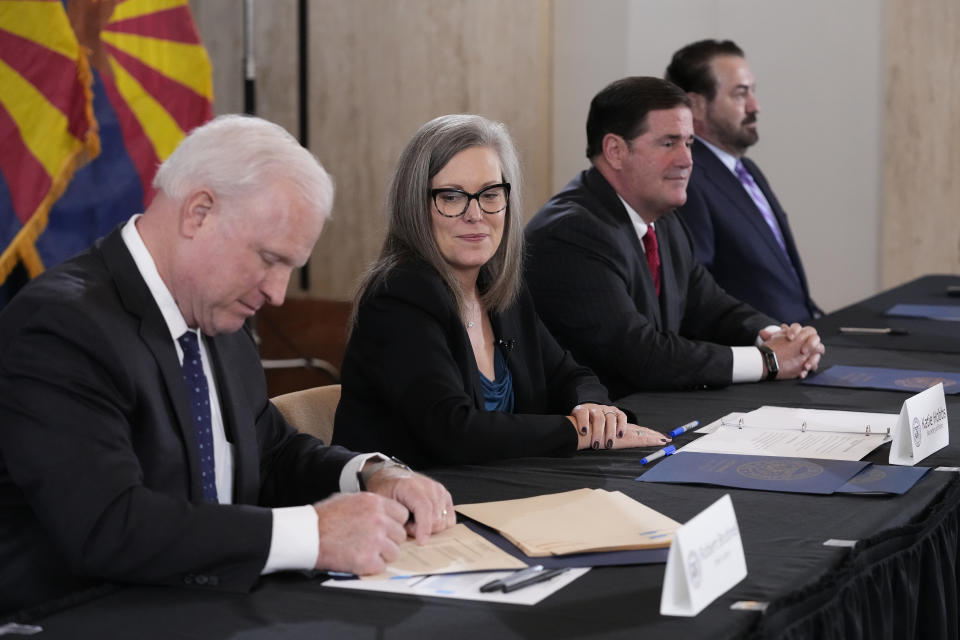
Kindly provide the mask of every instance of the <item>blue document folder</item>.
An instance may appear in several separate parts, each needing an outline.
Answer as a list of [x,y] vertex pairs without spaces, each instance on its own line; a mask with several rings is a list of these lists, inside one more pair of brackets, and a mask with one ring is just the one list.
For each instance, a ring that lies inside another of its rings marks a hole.
[[859,473],[847,483],[838,489],[836,493],[865,493],[904,494],[918,482],[930,469],[929,467],[880,465],[874,464]]
[[770,491],[818,494],[832,494],[871,463],[862,461],[850,461],[692,452],[680,452],[664,459],[636,479],[644,482],[707,484],[717,486]]
[[925,390],[939,383],[943,383],[945,394],[960,394],[960,373],[898,369],[875,367],[860,367],[841,365],[835,365],[801,381],[801,384],[838,387],[864,388],[903,391],[913,393]]
[[896,316],[921,318],[937,320],[956,321],[960,321],[960,305],[932,305],[910,304],[896,304],[885,312],[885,316]]

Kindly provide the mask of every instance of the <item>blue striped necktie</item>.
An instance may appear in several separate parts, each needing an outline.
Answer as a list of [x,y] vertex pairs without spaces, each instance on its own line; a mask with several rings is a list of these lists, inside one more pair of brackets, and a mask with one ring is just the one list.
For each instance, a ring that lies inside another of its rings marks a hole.
[[204,502],[218,503],[216,484],[209,388],[207,379],[204,373],[197,334],[192,331],[188,331],[177,339],[183,351],[183,379],[188,391],[198,447],[198,458],[200,466],[202,491]]

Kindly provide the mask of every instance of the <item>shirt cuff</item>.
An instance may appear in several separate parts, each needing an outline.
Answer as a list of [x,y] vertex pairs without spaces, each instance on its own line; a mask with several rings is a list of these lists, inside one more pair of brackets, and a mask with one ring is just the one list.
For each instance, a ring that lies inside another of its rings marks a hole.
[[342,469],[339,482],[341,491],[345,493],[354,493],[360,491],[359,482],[357,476],[365,463],[369,458],[379,457],[384,460],[389,460],[389,457],[377,452],[362,454],[356,456],[347,462]]
[[757,382],[763,378],[763,358],[761,353],[756,347],[750,346],[735,346],[731,348],[733,356],[732,377],[732,383]]
[[318,516],[312,505],[272,509],[273,526],[269,553],[266,563],[261,572],[262,575],[287,570],[311,570],[315,568],[319,550]]
[[[287,570],[314,570],[319,550],[318,516],[312,504],[294,507],[276,508],[271,510],[273,522],[271,541],[267,560],[262,570],[261,575]],[[387,461],[387,456],[375,452],[355,456],[346,463],[341,472],[339,484],[342,493],[353,493],[360,491],[357,475],[367,460],[377,456]]]

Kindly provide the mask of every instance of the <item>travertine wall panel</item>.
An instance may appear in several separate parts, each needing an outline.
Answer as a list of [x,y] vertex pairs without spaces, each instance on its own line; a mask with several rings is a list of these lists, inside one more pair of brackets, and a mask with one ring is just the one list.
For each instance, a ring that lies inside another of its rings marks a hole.
[[311,147],[335,176],[338,192],[334,217],[320,240],[311,263],[312,294],[342,298],[350,295],[358,276],[379,251],[385,227],[382,211],[384,194],[395,160],[412,133],[427,120],[446,113],[479,113],[505,122],[518,142],[527,178],[527,217],[549,196],[550,124],[549,3],[545,1],[481,0],[408,0],[393,2],[378,0],[316,0],[310,4],[310,139]]
[[889,287],[927,273],[960,273],[960,110],[960,4],[955,0],[886,0],[886,54],[882,250],[881,264],[882,286]]

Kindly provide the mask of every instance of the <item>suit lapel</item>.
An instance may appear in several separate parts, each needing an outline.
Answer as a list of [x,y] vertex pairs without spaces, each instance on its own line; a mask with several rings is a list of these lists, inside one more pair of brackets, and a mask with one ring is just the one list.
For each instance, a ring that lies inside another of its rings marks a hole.
[[805,275],[796,245],[786,218],[786,215],[779,202],[771,190],[767,181],[755,163],[744,157],[744,164],[752,176],[766,198],[781,230],[789,259],[800,282],[805,297],[809,297]]
[[[716,156],[716,155],[698,140],[694,144],[694,171],[702,171],[703,176],[733,205],[729,208],[737,212],[747,225],[752,227],[757,236],[763,239],[767,255],[775,256],[781,267],[789,272],[793,268],[788,257],[777,241],[775,236],[752,199],[738,179]],[[778,223],[782,229],[786,223],[778,218]],[[764,194],[770,203],[769,194]],[[753,171],[751,173],[759,184]],[[775,209],[771,202],[771,209]]]
[[254,413],[244,404],[247,399],[240,385],[238,375],[227,366],[234,343],[234,337],[230,336],[209,337],[204,334],[204,340],[211,358],[211,367],[214,377],[226,435],[228,442],[233,445],[234,487],[233,502],[243,504],[257,504],[260,484],[259,475],[259,458],[255,424],[243,425],[241,421],[252,422]]
[[176,419],[176,430],[183,445],[183,453],[190,471],[190,501],[202,502],[199,465],[197,454],[198,450],[188,395],[183,382],[182,371],[169,331],[162,315],[123,241],[118,227],[102,241],[100,247],[104,261],[117,285],[119,295],[125,308],[139,319],[139,335],[155,360]]
[[[620,241],[626,245],[623,252],[629,259],[630,263],[623,266],[628,270],[635,271],[643,281],[643,308],[649,320],[653,322],[657,329],[662,329],[664,325],[661,312],[660,301],[657,296],[654,284],[642,245],[628,214],[616,192],[597,169],[592,167],[585,174],[585,183],[601,204],[601,208],[594,213],[610,218],[615,226],[623,231]],[[661,251],[661,269],[665,272],[663,253]]]
[[[655,222],[654,227],[657,234],[661,268],[661,291],[658,304],[662,319],[658,328],[675,331],[679,328],[680,318],[676,312],[684,305],[676,303],[679,297],[679,285],[672,267],[673,261],[670,237],[670,225],[665,216]],[[668,216],[675,216],[672,211]]]
[[491,315],[491,322],[494,335],[496,340],[513,341],[509,350],[495,342],[494,349],[501,349],[506,365],[511,371],[515,406],[529,406],[533,396],[530,389],[530,381],[526,375],[519,375],[512,365],[513,351],[526,347],[526,345],[517,345],[517,337],[523,334],[517,323],[517,313],[512,313],[506,316],[498,313]]

